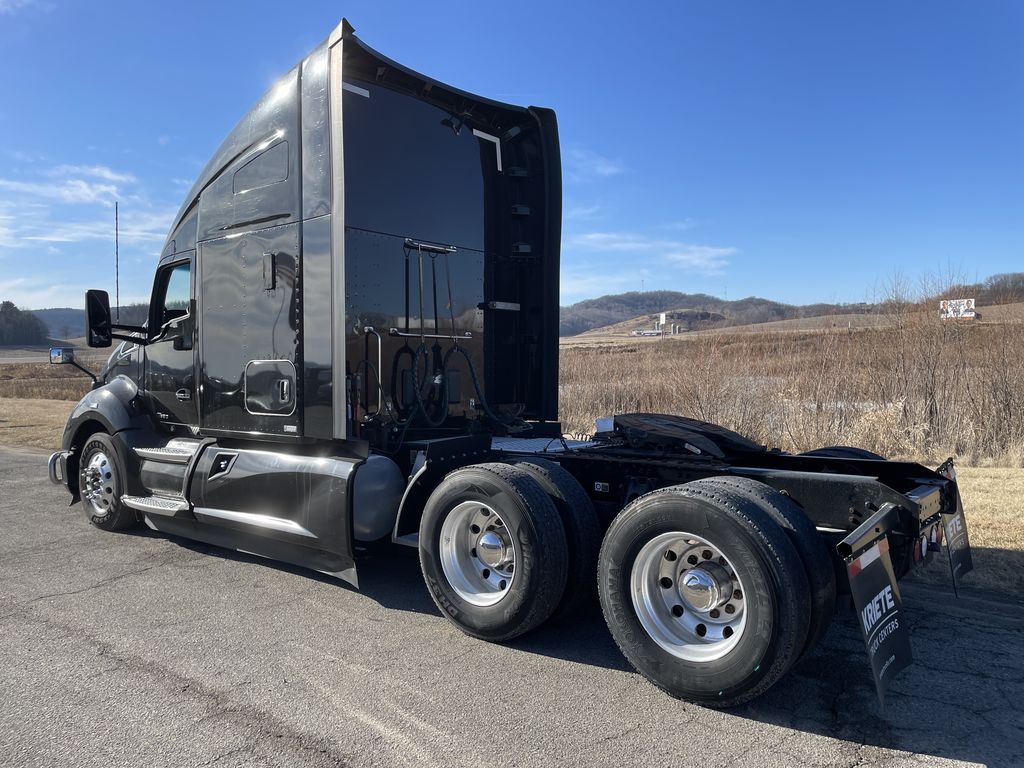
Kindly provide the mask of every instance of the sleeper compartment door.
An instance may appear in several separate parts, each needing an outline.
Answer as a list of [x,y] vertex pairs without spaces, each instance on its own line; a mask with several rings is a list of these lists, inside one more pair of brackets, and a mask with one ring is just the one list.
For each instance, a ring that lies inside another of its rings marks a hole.
[[300,309],[298,297],[298,224],[289,224],[200,243],[200,268],[203,323],[201,327],[202,425],[204,432],[261,434],[283,438],[297,437],[301,433],[299,393],[296,358],[299,336]]

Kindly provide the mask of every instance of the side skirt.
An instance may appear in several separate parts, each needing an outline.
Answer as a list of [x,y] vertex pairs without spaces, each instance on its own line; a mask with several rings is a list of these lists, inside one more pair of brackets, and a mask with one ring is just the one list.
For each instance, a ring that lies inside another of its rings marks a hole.
[[325,575],[340,579],[358,588],[357,570],[354,563],[347,564],[337,555],[320,550],[251,533],[205,524],[194,520],[146,514],[144,518],[146,525],[156,531],[201,542],[222,548],[259,556],[313,570]]

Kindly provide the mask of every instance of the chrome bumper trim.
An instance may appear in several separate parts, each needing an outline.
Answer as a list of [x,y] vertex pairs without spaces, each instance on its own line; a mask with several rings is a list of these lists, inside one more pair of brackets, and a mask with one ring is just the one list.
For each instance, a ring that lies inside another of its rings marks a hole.
[[60,451],[52,454],[48,461],[48,472],[50,481],[57,485],[67,485],[66,472],[66,460],[69,454],[67,451]]

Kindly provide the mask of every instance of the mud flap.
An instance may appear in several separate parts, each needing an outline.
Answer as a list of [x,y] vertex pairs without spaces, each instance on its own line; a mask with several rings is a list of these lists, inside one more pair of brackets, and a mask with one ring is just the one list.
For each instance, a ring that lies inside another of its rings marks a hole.
[[888,540],[883,536],[860,555],[846,560],[849,581],[860,627],[866,646],[880,702],[884,708],[884,694],[897,673],[911,664],[913,660],[910,642],[910,631],[902,612],[902,603],[889,553]]
[[[956,495],[956,509],[954,513],[942,515],[943,532],[946,544],[954,590],[958,597],[959,584],[963,576],[973,569],[973,560],[971,552],[966,520],[958,487],[953,487]],[[952,459],[948,459],[937,471],[937,473],[956,483],[956,474]]]

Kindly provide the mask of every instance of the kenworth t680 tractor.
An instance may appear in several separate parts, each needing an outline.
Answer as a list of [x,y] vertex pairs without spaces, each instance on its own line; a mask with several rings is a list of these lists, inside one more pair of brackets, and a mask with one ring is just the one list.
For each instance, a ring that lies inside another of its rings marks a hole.
[[[758,696],[815,646],[833,618],[838,596],[852,592],[880,686],[910,659],[896,581],[950,537],[958,575],[971,566],[952,462],[934,470],[838,446],[797,456],[765,448],[721,427],[674,415],[617,414],[588,440],[565,439],[558,421],[558,320],[561,183],[559,141],[554,111],[499,103],[429,79],[373,51],[344,23],[263,96],[222,143],[184,200],[157,262],[148,321],[139,327],[115,324],[105,291],[87,292],[88,345],[115,348],[93,388],[74,409],[48,469],[98,529],[113,531],[136,525],[303,566],[357,584],[358,549],[378,541],[417,548],[427,589],[443,614],[462,631],[487,641],[504,642],[599,600],[613,637],[636,669],[669,694],[718,707]],[[53,362],[73,362],[73,351],[54,349]]]

